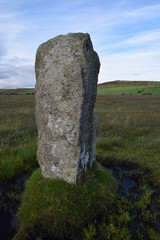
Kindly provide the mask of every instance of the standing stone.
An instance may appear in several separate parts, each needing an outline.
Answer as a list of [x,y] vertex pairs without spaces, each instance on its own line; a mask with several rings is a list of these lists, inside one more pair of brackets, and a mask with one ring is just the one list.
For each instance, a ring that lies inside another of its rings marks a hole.
[[38,131],[38,149],[37,153],[38,161],[41,167],[43,176],[47,178],[62,178],[68,182],[73,183],[77,183],[81,181],[84,171],[92,167],[93,162],[95,159],[97,135],[97,124],[93,117],[94,108],[96,99],[97,89],[97,82],[100,64],[97,53],[93,49],[89,34],[77,33],[73,34],[61,35],[54,38],[42,44],[37,50],[35,67],[36,73],[36,86],[35,90],[36,106],[36,120]]

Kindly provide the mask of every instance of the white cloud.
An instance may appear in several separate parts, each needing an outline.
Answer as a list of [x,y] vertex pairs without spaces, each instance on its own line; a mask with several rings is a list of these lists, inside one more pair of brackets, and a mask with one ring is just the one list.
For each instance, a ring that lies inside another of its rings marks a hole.
[[[118,39],[118,34],[117,36],[113,36],[113,44],[111,38],[110,42],[105,44],[99,48],[98,49],[98,50],[102,56],[104,56],[108,53],[107,52],[114,52],[120,53],[131,52],[131,49],[136,52],[143,51],[148,51],[148,50],[152,51],[157,51],[157,49],[160,49],[160,30],[159,29],[155,30],[149,31],[144,31],[137,33],[132,33],[133,36],[131,37],[125,37],[125,40]],[[116,40],[116,41],[114,40],[115,38]]]
[[[35,58],[35,53],[38,45],[52,37],[61,34],[65,34],[69,32],[89,32],[95,49],[98,53],[102,64],[100,77],[100,81],[120,79],[136,79],[141,78],[149,80],[156,79],[160,74],[158,64],[160,63],[159,58],[160,54],[158,50],[160,47],[160,32],[158,24],[160,13],[160,4],[146,6],[149,0],[147,0],[144,8],[136,0],[132,6],[132,1],[123,0],[105,1],[87,1],[83,0],[71,1],[56,1],[46,0],[46,3],[42,0],[11,0],[0,0],[0,9],[1,7],[0,21],[0,88],[10,87],[34,86],[35,82],[34,71],[33,67]],[[156,22],[153,26],[147,27],[151,20]],[[110,54],[116,52],[118,54]]]
[[5,57],[6,51],[6,49],[4,44],[1,40],[0,43],[0,61],[4,55]]
[[99,79],[99,83],[108,81],[121,79],[122,80],[141,80],[160,81],[160,50],[158,49],[159,50],[150,51],[135,53],[128,53],[114,54],[106,56],[101,57],[101,62],[102,64]]
[[34,66],[32,65],[24,65],[17,67],[13,65],[0,65],[0,88],[11,88],[26,87],[30,87],[28,86],[34,87],[35,83],[34,68]]
[[19,34],[23,31],[25,31],[30,28],[24,24],[26,23],[16,21],[11,15],[9,19],[7,18],[8,21],[1,21],[0,24],[0,30],[1,36],[7,40],[7,42],[9,42],[13,41],[17,38],[18,34]]
[[156,4],[154,5],[150,5],[145,7],[139,8],[135,9],[137,10],[130,11],[126,13],[126,16],[129,17],[135,18],[136,21],[136,18],[152,18],[160,16],[160,4]]
[[121,44],[132,44],[130,45],[137,44],[143,44],[154,41],[159,40],[160,40],[160,31],[151,31],[149,32],[143,32],[138,34],[138,35],[127,40],[122,42]]

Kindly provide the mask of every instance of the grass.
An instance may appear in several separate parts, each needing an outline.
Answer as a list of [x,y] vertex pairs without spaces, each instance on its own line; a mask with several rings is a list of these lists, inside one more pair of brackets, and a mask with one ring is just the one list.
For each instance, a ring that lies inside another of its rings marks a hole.
[[[115,195],[116,186],[111,175],[108,171],[98,165],[84,177],[83,182],[79,185],[68,184],[61,180],[55,180],[43,179],[41,175],[40,169],[36,170],[26,183],[26,187],[18,214],[20,228],[14,240],[27,239],[43,239],[49,235],[51,239],[61,239],[65,238],[72,239],[95,240],[102,239],[121,240],[160,239],[160,193],[160,111],[160,100],[159,89],[160,83],[156,82],[135,82],[117,81],[117,82],[100,85],[98,89],[111,89],[103,94],[98,94],[95,111],[95,117],[98,121],[99,127],[97,149],[97,160],[106,166],[129,166],[132,174],[133,165],[141,175],[141,194],[138,196],[134,196],[129,193],[126,198],[121,196]],[[21,94],[19,95],[0,95],[0,102],[0,181],[11,185],[16,177],[27,171],[33,171],[36,165],[36,149],[37,133],[34,115],[34,96]],[[10,192],[7,194],[11,199],[15,200],[19,199],[18,193]],[[121,182],[123,179],[123,173],[119,175]],[[144,93],[152,93],[152,95],[145,95]],[[117,89],[122,89],[119,93]],[[142,93],[137,93],[144,89]],[[126,87],[126,93],[123,92]]]
[[98,88],[98,94],[119,94],[136,95],[160,95],[160,86],[159,82],[146,82],[122,81],[116,81],[110,83],[100,84]]
[[160,82],[156,81],[135,81],[119,80],[115,80],[117,81],[112,81],[103,83],[98,85],[98,89],[103,88],[110,88],[125,87],[129,87],[144,86],[149,87],[156,86],[160,86]]
[[160,187],[160,163],[159,159],[160,149],[160,112],[159,108],[160,102],[160,95],[152,96],[134,96],[98,95],[96,108],[95,111],[95,116],[99,123],[99,134],[97,148],[97,157],[106,161],[113,161],[117,163],[132,162],[137,164],[144,170],[148,169],[153,173],[150,175],[150,179],[156,186]]
[[116,87],[112,88],[99,88],[98,90],[98,94],[107,94],[105,93],[110,94],[125,94],[123,93],[127,94],[134,95],[132,94],[141,95],[159,95],[160,93],[160,87],[158,86],[147,87],[145,86],[138,86],[136,87],[120,87],[114,88]]
[[[0,170],[0,178],[1,182],[6,183],[11,183],[15,178],[15,177],[19,176],[25,171],[31,171],[34,166],[35,168],[37,164],[36,161],[36,153],[37,145],[36,141],[31,141],[30,143],[24,144],[16,148],[8,150],[9,151],[4,151],[1,153]],[[5,161],[4,159],[5,157]]]
[[139,91],[140,90],[142,91],[144,87],[145,86],[140,86],[138,87],[125,87],[109,88],[99,88],[98,90],[98,94],[111,93],[134,93]]
[[37,132],[35,123],[34,112],[34,100],[33,96],[27,96],[23,95],[19,96],[10,96],[6,95],[4,96],[0,96],[0,133],[1,131],[0,138],[0,181],[4,183],[9,183],[13,182],[14,178],[20,175],[25,171],[31,171],[35,167],[37,163],[36,158],[36,146]]
[[14,240],[34,239],[35,230],[37,226],[41,226],[41,231],[39,228],[37,237],[41,237],[42,232],[48,235],[52,235],[58,239],[74,239],[79,235],[78,239],[82,239],[83,229],[90,222],[94,221],[100,217],[102,218],[107,209],[112,203],[115,196],[116,188],[116,184],[109,172],[104,168],[95,163],[93,168],[85,176],[82,183],[78,185],[66,183],[65,181],[57,179],[53,180],[42,178],[40,169],[36,170],[32,176],[31,176],[26,185],[26,190],[23,196],[22,203],[18,214],[20,225],[19,233],[15,236]]
[[26,89],[28,88],[23,89],[17,88],[19,89],[0,89],[0,95],[34,95],[34,89],[32,88]]

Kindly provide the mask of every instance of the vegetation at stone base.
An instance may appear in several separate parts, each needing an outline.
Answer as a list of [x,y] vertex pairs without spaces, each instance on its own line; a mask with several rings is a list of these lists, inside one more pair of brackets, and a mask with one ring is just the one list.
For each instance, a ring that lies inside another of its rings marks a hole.
[[[88,171],[84,177],[83,182],[77,185],[68,183],[63,180],[55,179],[56,180],[44,179],[41,175],[40,169],[35,171],[26,184],[26,189],[22,199],[22,204],[19,210],[18,217],[19,217],[20,227],[18,234],[15,236],[14,240],[36,239],[35,237],[41,237],[42,232],[54,236],[58,239],[78,239],[82,239],[83,229],[90,222],[102,217],[106,211],[106,208],[112,204],[116,191],[116,184],[110,172],[95,162],[92,170]],[[36,226],[42,226],[38,231],[34,236],[35,232]]]
[[11,183],[17,175],[21,175],[25,171],[31,171],[36,165],[36,144],[37,132],[35,123],[34,112],[34,100],[33,96],[28,96],[22,95],[20,96],[0,96],[0,181],[4,183]]
[[[138,240],[143,239],[160,239],[160,194],[160,162],[159,158],[160,154],[160,95],[140,95],[142,96],[132,95],[112,94],[98,94],[96,103],[95,116],[99,124],[99,128],[97,150],[97,159],[108,168],[111,166],[127,166],[130,170],[132,175],[134,165],[140,174],[141,192],[139,196],[128,193],[127,197],[121,196],[117,196],[113,202],[113,206],[107,207],[107,203],[104,213],[104,219],[94,221],[88,221],[84,227],[82,240],[115,239],[113,240],[126,239],[134,239]],[[37,132],[35,124],[34,111],[34,96],[30,95],[8,96],[4,95],[0,97],[0,126],[1,130],[0,139],[0,163],[4,162],[8,159],[11,158],[13,164],[9,164],[17,167],[13,169],[19,168],[21,162],[23,163],[21,168],[10,179],[10,173],[2,174],[4,170],[0,172],[0,181],[8,183],[12,182],[17,173],[22,174],[26,167],[32,171],[36,163],[36,144]],[[143,86],[139,82],[133,84],[124,81],[124,88],[128,87]],[[122,87],[122,82],[109,83],[108,87]],[[9,192],[8,196],[13,199],[18,199],[17,193]],[[25,160],[26,154],[22,151],[27,152],[28,145],[32,150]],[[38,240],[38,225],[33,234]],[[150,82],[151,86],[159,86],[157,81],[156,83]],[[148,87],[149,82],[143,82],[143,85]],[[15,164],[16,159],[19,159],[19,164]],[[44,237],[39,238],[47,240],[44,233]],[[123,180],[123,175],[118,177]],[[26,228],[28,235],[30,231]],[[30,164],[30,158],[33,164]],[[7,169],[7,160],[6,165],[5,169]]]

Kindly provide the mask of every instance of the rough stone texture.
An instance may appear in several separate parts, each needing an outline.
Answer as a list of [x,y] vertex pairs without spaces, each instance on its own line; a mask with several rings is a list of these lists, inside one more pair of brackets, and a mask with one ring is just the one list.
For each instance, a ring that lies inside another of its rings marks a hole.
[[57,177],[62,178],[68,182],[72,183],[76,183],[81,181],[84,171],[91,167],[93,162],[95,159],[97,132],[97,124],[93,117],[94,108],[96,99],[97,89],[97,82],[100,64],[97,53],[93,49],[89,34],[77,33],[60,35],[42,44],[37,50],[35,67],[36,73],[36,87],[35,91],[36,105],[36,120],[38,131],[38,149],[37,153],[38,161],[41,167],[43,176],[49,178],[53,178]]

